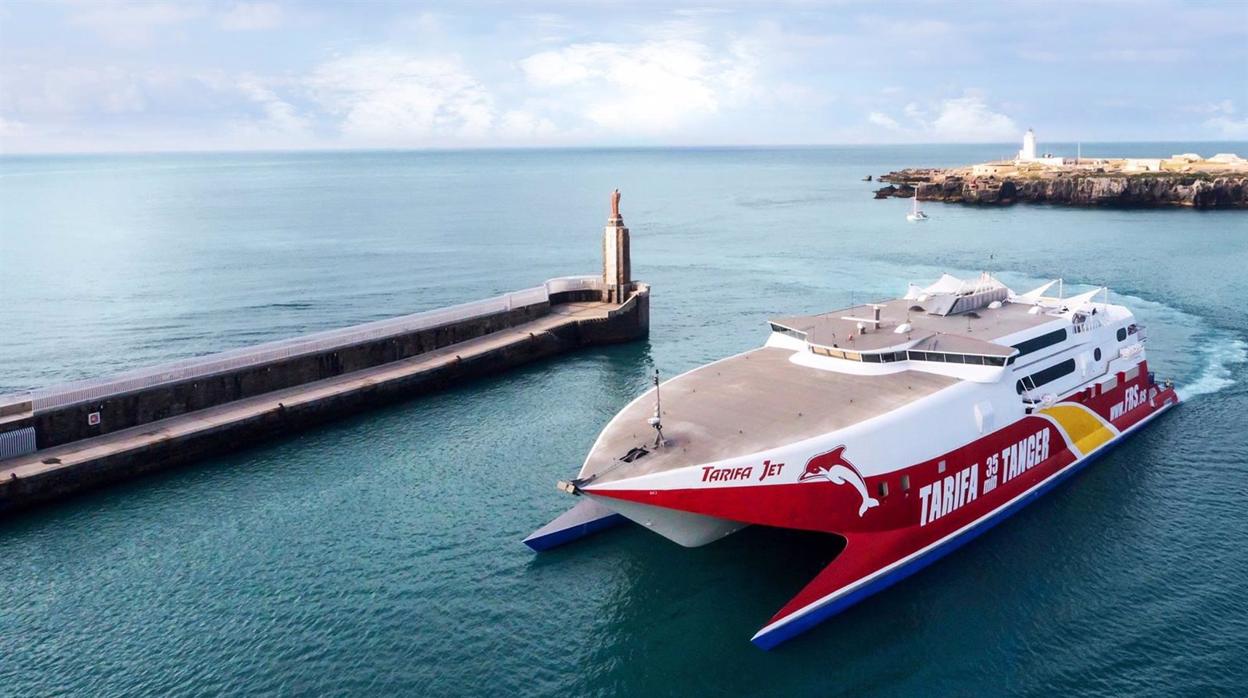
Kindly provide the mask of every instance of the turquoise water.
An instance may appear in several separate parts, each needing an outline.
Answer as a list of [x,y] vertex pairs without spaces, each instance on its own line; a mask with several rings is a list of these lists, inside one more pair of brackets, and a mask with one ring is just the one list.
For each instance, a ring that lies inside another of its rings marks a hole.
[[[907,200],[874,201],[861,177],[905,166],[955,164],[1000,157],[1011,146],[203,155],[0,158],[0,393],[458,302],[597,269],[609,190],[620,187],[637,276],[654,285],[650,341],[578,353],[0,522],[0,694],[684,694],[1120,694],[1240,693],[1248,683],[1248,363],[1248,216],[1241,212],[1079,210],[1045,207],[977,209],[931,204],[925,225],[906,224]],[[1105,283],[1149,325],[1152,367],[1183,385],[1191,400],[1073,480],[961,551],[772,653],[757,651],[747,639],[821,568],[834,547],[818,536],[757,528],[693,551],[629,527],[538,557],[519,540],[573,503],[552,484],[573,473],[608,417],[641,391],[654,367],[669,375],[762,343],[768,315],[826,309],[900,293],[908,281],[992,270],[1018,290],[1063,275],[1069,288]],[[1083,145],[1086,155],[1246,151],[1248,143]]]

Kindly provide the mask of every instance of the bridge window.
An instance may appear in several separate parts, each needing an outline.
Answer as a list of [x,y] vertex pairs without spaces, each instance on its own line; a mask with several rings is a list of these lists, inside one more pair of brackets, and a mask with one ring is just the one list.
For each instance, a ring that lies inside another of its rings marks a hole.
[[806,340],[806,333],[791,329],[775,323],[770,323],[772,331],[804,341]]
[[1037,388],[1074,372],[1076,367],[1076,361],[1072,358],[1036,372],[1025,378],[1016,382],[1016,392],[1021,395],[1027,390]]
[[1120,342],[1124,341],[1128,335],[1126,328],[1119,328],[1116,333],[1117,339]]
[[1064,328],[1035,337],[1021,342],[1012,346],[1019,351],[1018,356],[1022,356],[1065,341],[1068,337],[1067,332]]

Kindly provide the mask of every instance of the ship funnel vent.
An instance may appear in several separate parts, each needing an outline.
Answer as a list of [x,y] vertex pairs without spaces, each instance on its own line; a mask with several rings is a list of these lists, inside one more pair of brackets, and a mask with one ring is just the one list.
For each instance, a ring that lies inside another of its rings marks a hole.
[[923,290],[932,295],[928,313],[935,315],[946,316],[959,314],[987,307],[994,302],[1002,302],[1008,299],[1010,292],[1006,286],[986,272],[975,279],[964,281],[945,274],[939,281]]

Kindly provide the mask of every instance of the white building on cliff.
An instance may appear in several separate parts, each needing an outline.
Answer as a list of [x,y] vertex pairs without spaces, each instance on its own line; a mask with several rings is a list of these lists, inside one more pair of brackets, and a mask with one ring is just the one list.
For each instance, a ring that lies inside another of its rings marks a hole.
[[1068,163],[1065,158],[1055,156],[1048,154],[1037,156],[1037,149],[1036,138],[1033,130],[1029,128],[1024,135],[1022,148],[1018,152],[1014,161],[1016,165],[1031,164],[1053,167],[1060,167]]
[[1023,138],[1023,145],[1016,157],[1016,161],[1027,162],[1036,160],[1036,141],[1034,131],[1029,128]]

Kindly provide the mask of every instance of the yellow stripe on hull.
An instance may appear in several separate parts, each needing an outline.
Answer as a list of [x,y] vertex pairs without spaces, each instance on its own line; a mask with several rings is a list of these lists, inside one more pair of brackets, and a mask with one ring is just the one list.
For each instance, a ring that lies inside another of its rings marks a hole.
[[1083,406],[1068,404],[1059,404],[1041,410],[1041,414],[1051,417],[1059,424],[1071,442],[1083,455],[1087,455],[1111,440],[1116,436],[1117,431],[1102,418]]

